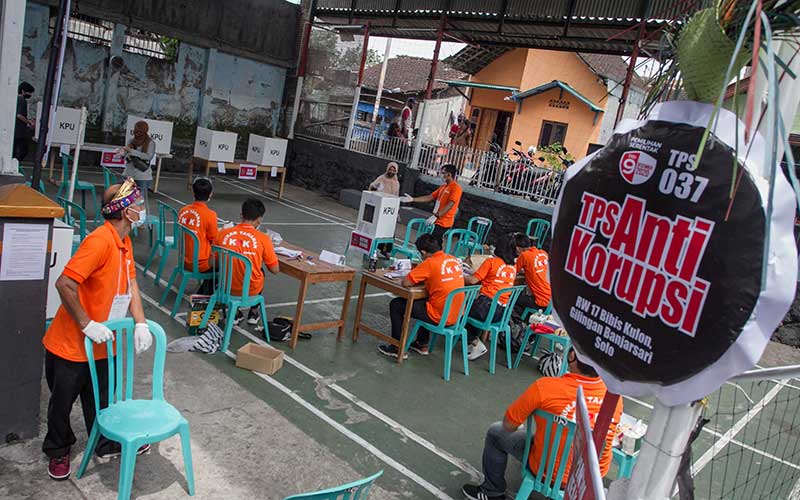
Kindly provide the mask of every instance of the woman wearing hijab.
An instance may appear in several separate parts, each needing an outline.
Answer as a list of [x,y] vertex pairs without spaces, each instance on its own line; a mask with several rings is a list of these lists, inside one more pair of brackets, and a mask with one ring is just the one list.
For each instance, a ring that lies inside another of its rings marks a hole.
[[120,154],[124,156],[126,161],[126,166],[123,173],[123,177],[132,177],[144,196],[146,212],[149,212],[148,197],[148,188],[152,181],[152,171],[150,163],[155,154],[155,144],[149,135],[149,127],[146,121],[140,121],[135,124],[133,132],[134,137],[128,145],[120,148]]
[[368,186],[371,191],[376,191],[390,194],[395,196],[399,196],[400,185],[397,178],[398,164],[395,162],[388,163],[386,172],[378,177]]

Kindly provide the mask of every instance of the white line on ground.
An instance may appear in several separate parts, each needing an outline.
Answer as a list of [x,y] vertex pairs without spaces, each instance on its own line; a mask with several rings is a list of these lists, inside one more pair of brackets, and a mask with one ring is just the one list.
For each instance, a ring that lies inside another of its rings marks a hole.
[[[759,455],[769,458],[782,464],[798,470],[800,470],[800,466],[784,460],[776,456],[753,447],[735,439],[731,439],[730,443],[737,445]],[[717,432],[710,429],[704,428],[702,430],[718,437],[723,437],[723,434]]]

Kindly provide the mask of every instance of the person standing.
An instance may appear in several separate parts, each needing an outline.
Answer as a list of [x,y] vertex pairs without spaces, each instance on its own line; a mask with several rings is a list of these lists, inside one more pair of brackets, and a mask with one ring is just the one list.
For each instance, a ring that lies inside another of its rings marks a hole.
[[[234,227],[222,230],[217,237],[217,245],[237,252],[248,258],[252,264],[248,295],[254,296],[263,294],[265,276],[261,268],[263,264],[271,274],[279,273],[279,262],[270,237],[257,229],[262,223],[266,208],[261,200],[251,198],[244,201],[241,210],[241,222]],[[231,294],[235,296],[243,295],[244,265],[238,261],[234,262]],[[248,324],[258,325],[260,317],[260,311],[258,306],[254,306],[249,311],[247,319]],[[238,324],[245,318],[240,311],[236,311],[234,324]]]
[[428,218],[426,222],[435,226],[432,234],[441,243],[444,233],[453,227],[456,215],[461,199],[463,191],[461,187],[456,181],[457,171],[457,167],[452,164],[446,164],[442,166],[442,176],[444,184],[428,195],[413,197],[406,194],[400,199],[404,203],[422,203],[435,201],[435,203],[432,216]]
[[17,99],[12,157],[22,162],[28,154],[30,132],[35,126],[35,120],[28,119],[28,105],[27,101],[31,98],[35,89],[29,82],[22,82],[18,87],[18,95]]
[[[53,480],[66,480],[70,474],[70,450],[76,439],[70,424],[70,414],[76,399],[80,397],[87,432],[91,432],[96,417],[95,406],[88,359],[84,347],[84,340],[87,336],[95,343],[94,347],[101,409],[108,406],[108,374],[106,342],[114,340],[114,334],[101,322],[125,317],[129,312],[135,320],[134,345],[136,353],[140,354],[151,346],[152,338],[145,317],[136,276],[132,246],[129,236],[131,229],[140,225],[144,219],[143,201],[140,190],[130,178],[122,184],[113,185],[104,193],[102,211],[105,223],[86,237],[67,264],[55,285],[62,303],[44,337],[46,381],[51,393],[47,413],[47,432],[41,448],[49,458],[48,473]],[[94,452],[100,457],[119,456],[121,449],[120,444],[101,436]],[[149,449],[149,444],[139,448],[139,455]]]
[[[214,263],[211,257],[211,247],[216,240],[218,233],[218,218],[216,212],[208,207],[208,203],[212,195],[213,186],[210,180],[204,177],[199,177],[191,184],[195,201],[191,204],[183,207],[178,213],[178,223],[195,234],[199,241],[198,254],[198,270],[203,273],[207,272],[212,268]],[[184,241],[185,251],[184,270],[192,270],[194,245],[193,239],[187,235]],[[197,293],[203,295],[211,295],[213,291],[213,279],[205,279]]]
[[134,137],[128,145],[121,148],[119,153],[126,159],[126,166],[123,172],[123,176],[133,178],[140,189],[144,199],[145,211],[149,213],[149,197],[148,190],[153,178],[152,173],[151,162],[155,154],[155,143],[149,135],[149,126],[147,122],[143,120],[135,123],[133,133]]
[[398,164],[392,161],[388,163],[387,168],[385,173],[377,177],[369,186],[369,190],[374,191],[381,192],[399,197],[400,185],[397,177],[398,169]]
[[416,98],[411,97],[408,98],[404,107],[401,112],[400,121],[400,130],[401,134],[404,138],[409,140],[412,139],[413,123],[413,109],[416,103]]
[[550,304],[551,296],[551,290],[548,273],[549,259],[547,252],[536,247],[529,237],[522,233],[515,233],[514,240],[517,254],[516,267],[518,273],[523,273],[526,281],[526,293],[520,295],[514,310],[515,317],[520,317],[523,321],[527,318],[521,318],[522,314],[526,308],[533,308],[544,309]]

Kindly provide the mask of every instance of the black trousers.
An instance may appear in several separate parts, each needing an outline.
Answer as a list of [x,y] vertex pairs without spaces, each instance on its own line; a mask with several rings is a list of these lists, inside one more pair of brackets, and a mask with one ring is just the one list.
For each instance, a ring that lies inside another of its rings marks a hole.
[[29,141],[27,137],[21,138],[14,138],[13,143],[12,157],[16,159],[20,162],[24,160],[28,153],[29,147]]
[[442,247],[444,250],[444,244],[443,242],[444,234],[452,228],[446,228],[438,225],[434,225],[434,229],[432,233],[432,234],[438,241],[442,243]]
[[[483,322],[488,316],[492,301],[493,300],[484,295],[479,295],[474,301],[468,315],[470,317]],[[466,326],[468,337],[468,341],[473,342],[483,332],[474,326],[467,323]],[[499,321],[504,312],[504,308],[498,305],[494,313],[493,322]]]
[[[87,434],[90,433],[96,419],[94,398],[88,362],[75,362],[64,359],[48,351],[45,351],[45,376],[51,395],[48,406],[47,421],[47,432],[42,445],[43,452],[50,458],[56,458],[69,454],[71,446],[77,441],[70,424],[70,415],[76,399],[80,397]],[[108,364],[106,359],[96,360],[100,397],[99,408],[108,407]],[[115,450],[120,445],[101,435],[95,452],[99,455]]]
[[535,297],[525,292],[523,292],[519,297],[515,305],[513,314],[514,318],[518,319],[524,322],[528,318],[523,318],[522,315],[526,308],[540,309],[544,310],[546,306],[539,306],[535,301]]
[[[407,300],[403,298],[398,297],[390,300],[389,308],[392,331],[392,337],[397,340],[401,339],[403,321]],[[427,300],[415,300],[412,306],[411,318],[418,319],[433,324],[437,323],[428,316],[427,309]],[[428,344],[430,333],[424,327],[420,327],[417,334],[416,340],[421,343]]]

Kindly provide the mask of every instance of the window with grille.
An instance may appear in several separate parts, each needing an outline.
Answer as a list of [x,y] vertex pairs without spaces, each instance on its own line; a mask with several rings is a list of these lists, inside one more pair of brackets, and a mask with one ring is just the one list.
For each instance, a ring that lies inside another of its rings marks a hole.
[[555,143],[560,143],[563,145],[565,140],[567,129],[567,124],[563,123],[548,121],[544,120],[542,123],[538,147],[543,147]]

